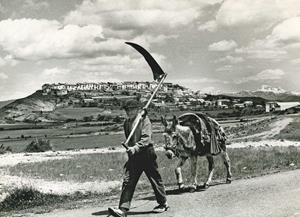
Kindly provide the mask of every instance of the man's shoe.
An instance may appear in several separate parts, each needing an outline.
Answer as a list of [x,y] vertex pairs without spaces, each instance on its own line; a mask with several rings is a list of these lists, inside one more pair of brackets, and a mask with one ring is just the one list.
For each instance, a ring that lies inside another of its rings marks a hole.
[[126,212],[125,212],[118,208],[109,207],[108,209],[109,215],[111,215],[115,217],[126,217]]
[[154,206],[153,213],[162,213],[168,210],[169,208],[168,204],[166,202],[165,204],[161,204],[155,207]]

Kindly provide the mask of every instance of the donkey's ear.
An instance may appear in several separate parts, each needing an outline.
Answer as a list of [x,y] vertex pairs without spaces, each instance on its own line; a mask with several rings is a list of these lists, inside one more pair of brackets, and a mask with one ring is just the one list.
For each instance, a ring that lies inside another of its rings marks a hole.
[[163,116],[161,116],[161,120],[162,124],[166,127],[168,126],[168,124],[165,117]]
[[173,115],[172,124],[172,129],[173,127],[175,130],[175,126],[178,124],[178,120],[176,116],[177,115]]

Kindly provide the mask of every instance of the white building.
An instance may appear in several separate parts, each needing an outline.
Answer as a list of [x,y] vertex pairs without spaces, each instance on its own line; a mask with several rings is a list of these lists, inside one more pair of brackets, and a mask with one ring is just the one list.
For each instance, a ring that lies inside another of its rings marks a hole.
[[284,111],[291,108],[296,107],[300,105],[300,102],[267,102],[266,105],[265,110],[266,112],[277,111]]
[[253,101],[244,101],[244,105],[247,107],[248,106],[253,106]]
[[217,106],[220,107],[224,107],[224,105],[227,105],[225,104],[230,102],[230,100],[228,99],[218,99],[217,102]]

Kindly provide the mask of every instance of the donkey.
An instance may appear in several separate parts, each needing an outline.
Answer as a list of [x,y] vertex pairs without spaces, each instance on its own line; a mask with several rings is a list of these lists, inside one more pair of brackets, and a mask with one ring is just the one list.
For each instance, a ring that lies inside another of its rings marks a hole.
[[226,183],[231,183],[232,179],[231,166],[229,157],[225,147],[226,137],[225,132],[216,120],[202,113],[186,113],[178,117],[173,116],[172,124],[169,124],[164,117],[160,117],[165,128],[164,133],[166,154],[168,158],[178,157],[179,161],[175,170],[176,177],[178,186],[181,191],[184,187],[182,174],[181,172],[181,168],[187,160],[190,157],[191,173],[191,178],[192,184],[189,191],[194,192],[197,188],[197,164],[198,156],[206,156],[208,163],[208,168],[209,172],[207,180],[202,187],[206,190],[211,183],[214,171],[214,161],[213,156],[220,154],[222,157],[227,170],[227,174]]

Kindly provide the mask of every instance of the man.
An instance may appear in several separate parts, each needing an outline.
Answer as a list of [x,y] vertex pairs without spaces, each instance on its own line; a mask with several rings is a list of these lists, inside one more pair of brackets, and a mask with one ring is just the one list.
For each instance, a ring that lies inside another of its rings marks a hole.
[[[110,214],[117,217],[125,217],[130,208],[131,202],[137,182],[144,171],[151,184],[155,194],[158,206],[154,207],[153,212],[157,213],[161,213],[167,210],[169,207],[167,203],[165,190],[161,176],[158,171],[158,166],[156,160],[157,157],[153,147],[151,123],[144,109],[144,114],[138,126],[130,140],[128,145],[129,147],[127,151],[129,158],[125,165],[125,174],[123,182],[122,191],[119,204],[119,208],[108,208]],[[130,100],[125,103],[124,108],[128,117],[124,123],[124,129],[126,138],[128,137],[135,123],[135,119],[141,106],[139,102],[135,100]]]

